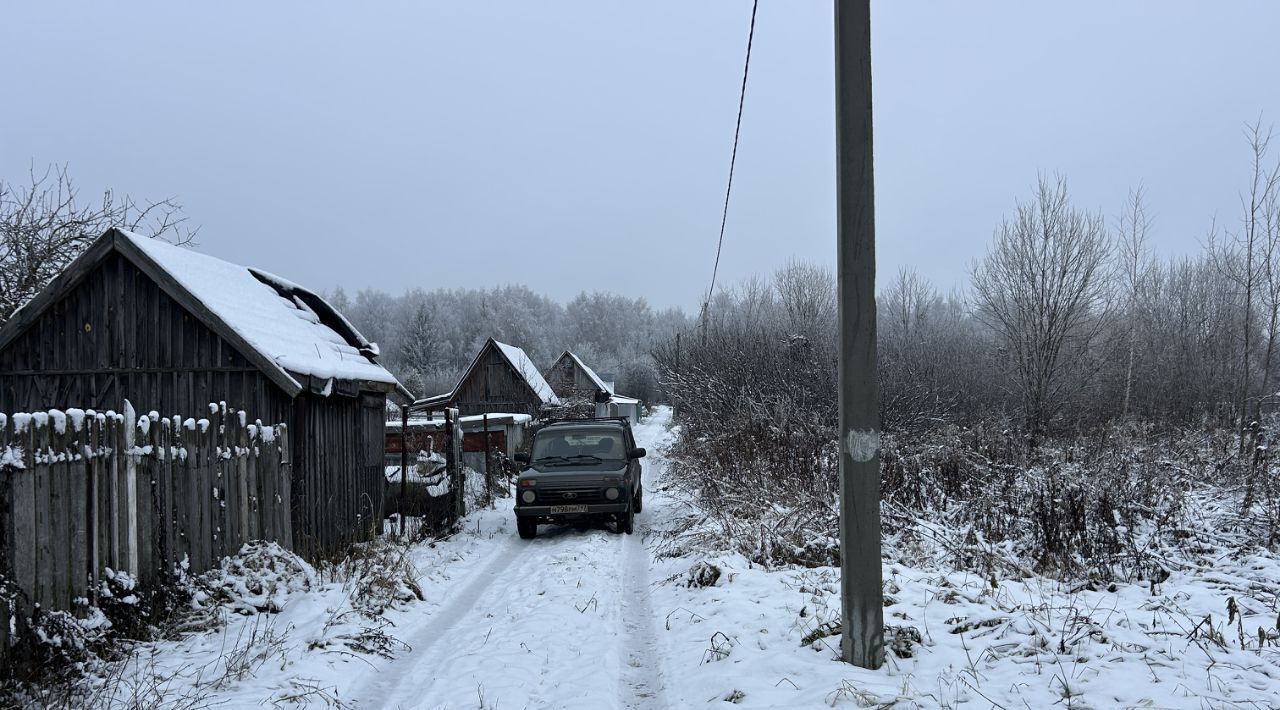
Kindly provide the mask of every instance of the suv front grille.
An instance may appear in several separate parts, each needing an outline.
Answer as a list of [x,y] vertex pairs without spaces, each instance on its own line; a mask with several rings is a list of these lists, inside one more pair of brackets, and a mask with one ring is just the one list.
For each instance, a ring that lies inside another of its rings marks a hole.
[[588,484],[543,484],[536,489],[537,499],[536,504],[549,505],[581,504],[600,503],[607,502],[600,487]]

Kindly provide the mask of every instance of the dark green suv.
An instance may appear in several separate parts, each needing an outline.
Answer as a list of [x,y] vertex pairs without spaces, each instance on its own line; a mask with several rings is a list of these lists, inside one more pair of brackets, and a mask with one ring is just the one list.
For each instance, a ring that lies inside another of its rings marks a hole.
[[636,447],[629,423],[625,418],[560,420],[547,425],[535,434],[530,454],[517,454],[516,460],[529,465],[518,477],[515,510],[519,535],[525,539],[535,538],[538,524],[581,522],[600,520],[615,522],[617,533],[632,534],[634,515],[641,512],[643,505],[640,459],[646,455],[645,449]]

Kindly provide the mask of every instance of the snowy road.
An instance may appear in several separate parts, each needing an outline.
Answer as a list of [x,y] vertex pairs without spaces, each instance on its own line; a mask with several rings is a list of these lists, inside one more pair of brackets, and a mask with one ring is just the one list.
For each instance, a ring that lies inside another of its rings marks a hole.
[[508,499],[494,537],[450,584],[448,597],[397,629],[396,635],[413,650],[369,673],[353,686],[349,698],[362,708],[666,708],[662,658],[650,596],[653,586],[650,577],[651,556],[644,542],[654,520],[660,520],[669,503],[658,489],[664,463],[657,452],[668,436],[669,410],[661,408],[635,429],[636,442],[651,452],[644,462],[645,510],[637,519],[635,535],[617,535],[611,529],[541,526],[535,541],[518,539]]

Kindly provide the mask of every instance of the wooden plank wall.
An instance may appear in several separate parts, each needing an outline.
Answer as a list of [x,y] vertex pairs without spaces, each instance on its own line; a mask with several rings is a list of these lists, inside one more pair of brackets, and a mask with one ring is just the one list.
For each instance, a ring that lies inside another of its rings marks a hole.
[[351,543],[370,539],[380,525],[384,486],[383,449],[385,433],[384,396],[365,394],[358,398],[302,398],[294,413],[294,423],[302,438],[293,449],[299,460],[295,464],[295,523],[296,551],[308,559],[315,560],[343,554]]
[[163,581],[179,564],[193,575],[207,570],[251,540],[275,540],[287,548],[292,546],[290,471],[284,452],[289,450],[289,430],[284,424],[266,426],[224,406],[212,405],[197,418],[162,418],[155,413],[86,413],[68,417],[60,411],[0,418],[0,584],[9,579],[20,592],[20,617],[28,615],[33,604],[52,609],[73,609],[77,598],[95,600],[101,578],[110,570],[127,572],[142,585]]
[[543,404],[541,400],[526,382],[494,347],[487,345],[476,364],[457,388],[453,403],[464,417],[486,413],[523,413],[538,416]]
[[226,401],[270,422],[286,422],[293,402],[234,347],[166,294],[159,286],[120,254],[113,254],[0,352],[0,412],[30,412],[72,407],[106,409],[119,407],[126,398],[162,412],[198,412],[210,401]]

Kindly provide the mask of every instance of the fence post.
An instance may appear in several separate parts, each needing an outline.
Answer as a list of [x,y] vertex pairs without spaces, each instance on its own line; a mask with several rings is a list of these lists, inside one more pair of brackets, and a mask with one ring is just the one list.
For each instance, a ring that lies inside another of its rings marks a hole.
[[99,470],[102,452],[100,448],[103,422],[94,411],[93,415],[86,418],[88,448],[92,455],[86,463],[86,497],[85,516],[88,572],[87,582],[89,589],[88,597],[91,604],[96,606],[98,602],[98,576],[100,572],[100,544],[99,525],[100,495]]
[[484,431],[483,439],[485,448],[484,455],[484,470],[485,503],[486,507],[493,507],[494,501],[492,495],[492,486],[493,482],[491,468],[491,442],[489,428],[488,412],[484,412],[482,420]]
[[120,528],[121,514],[120,491],[120,476],[121,460],[124,455],[123,448],[124,435],[122,431],[124,415],[118,414],[107,417],[107,436],[106,443],[109,448],[109,467],[108,494],[105,500],[106,510],[105,531],[107,535],[105,554],[102,567],[116,569],[120,568]]
[[222,456],[222,449],[224,438],[223,404],[211,405],[210,430],[209,443],[211,455],[213,490],[208,493],[213,493],[212,542],[209,564],[214,565],[223,557],[228,554],[227,536],[226,481]]
[[282,423],[277,426],[275,441],[277,448],[277,482],[280,493],[278,502],[276,502],[279,525],[280,537],[287,549],[294,550],[294,542],[292,512],[292,449],[290,445],[288,424]]
[[137,481],[138,457],[136,453],[138,420],[136,412],[130,402],[125,400],[126,421],[124,425],[125,498],[125,510],[126,516],[123,566],[133,579],[139,579],[138,558],[138,500]]
[[[0,510],[5,512],[4,518],[0,521],[0,576],[8,580],[12,577],[11,561],[12,557],[12,508],[11,487],[13,475],[8,464],[0,465]],[[7,459],[12,433],[12,422],[6,415],[0,413],[0,456]],[[0,629],[0,634],[7,633],[7,624]],[[0,647],[0,655],[4,654],[3,647]],[[0,618],[0,620],[8,623],[6,619]],[[4,608],[0,608],[1,616]]]
[[406,532],[405,511],[407,496],[408,462],[408,437],[409,409],[408,405],[401,405],[401,443],[400,483],[401,481],[399,500],[397,507],[399,522],[399,536],[404,539]]
[[222,493],[222,506],[224,513],[223,540],[223,556],[235,555],[239,551],[243,538],[243,532],[240,527],[241,509],[243,501],[240,497],[240,483],[235,455],[236,443],[238,439],[239,415],[235,409],[226,406],[224,413],[222,432],[221,436],[223,447],[220,457],[220,470],[223,484]]
[[241,428],[242,455],[240,459],[240,471],[246,496],[247,526],[245,533],[247,539],[256,540],[267,539],[262,527],[261,490],[261,482],[255,453],[260,442],[262,434],[261,420],[255,420],[254,429],[255,436],[250,437],[248,427]]
[[[6,678],[9,674],[9,656],[10,640],[9,631],[11,622],[9,605],[6,597],[13,592],[8,587],[8,581],[13,578],[12,561],[13,532],[12,528],[13,512],[12,484],[14,473],[9,465],[0,465],[0,509],[6,513],[0,521],[0,592],[5,592],[0,597],[0,678]],[[8,455],[12,434],[12,420],[4,414],[0,414],[0,456]]]
[[465,484],[462,468],[461,426],[458,408],[445,408],[445,415],[447,443],[446,450],[446,465],[450,482],[450,489],[454,497],[453,516],[454,523],[465,515]]
[[21,433],[15,429],[11,442],[22,448],[22,468],[12,473],[11,492],[13,508],[12,523],[13,538],[10,548],[12,555],[10,559],[13,568],[14,582],[30,600],[35,594],[36,570],[36,514],[34,462],[35,421],[28,421]]
[[69,552],[71,573],[70,590],[71,599],[87,597],[89,580],[91,576],[89,545],[90,529],[85,518],[90,505],[88,475],[92,457],[87,451],[88,432],[84,428],[89,424],[82,413],[69,418],[68,425],[72,429],[67,433],[70,441],[67,452],[69,460],[69,474],[67,486],[70,496],[66,522],[69,528],[70,548]]

